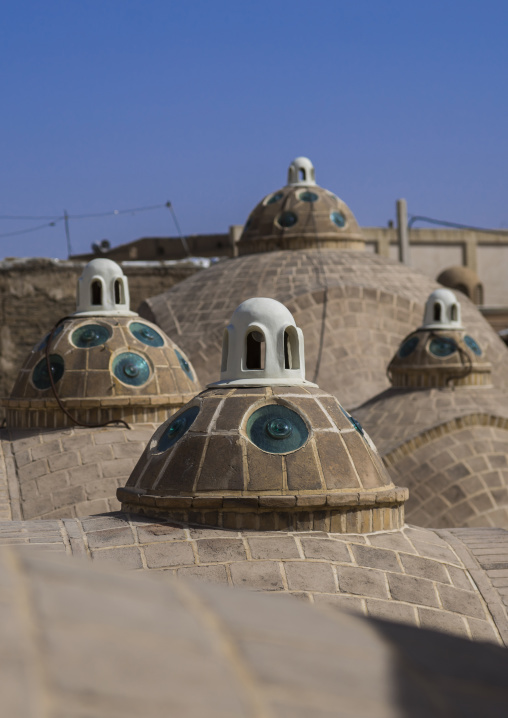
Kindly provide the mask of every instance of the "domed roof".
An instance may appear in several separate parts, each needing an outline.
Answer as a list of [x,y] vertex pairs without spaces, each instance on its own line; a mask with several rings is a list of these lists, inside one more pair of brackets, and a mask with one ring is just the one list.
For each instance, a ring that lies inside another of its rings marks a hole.
[[72,426],[74,422],[89,425],[118,420],[133,421],[160,421],[194,395],[199,387],[194,369],[182,350],[156,326],[130,311],[127,279],[118,265],[108,259],[95,259],[86,266],[78,284],[77,312],[71,316],[63,318],[43,340],[34,347],[19,374],[9,399],[2,402],[7,408],[7,422],[9,427],[52,427]]
[[483,303],[483,286],[476,272],[469,268],[464,266],[453,266],[442,271],[437,278],[438,282],[446,287],[457,290],[462,292],[477,304]]
[[298,157],[291,164],[288,171],[288,182],[286,186],[266,196],[252,211],[245,225],[238,244],[239,255],[283,249],[302,249],[311,247],[353,249],[364,249],[364,238],[355,217],[347,205],[333,193],[318,186],[315,181],[315,172],[311,161],[304,157]]
[[[181,516],[182,510],[199,522],[238,528],[304,530],[326,526],[337,532],[363,532],[400,527],[403,522],[403,503],[407,497],[405,489],[395,488],[367,434],[334,397],[295,376],[285,387],[284,360],[289,355],[283,339],[286,327],[296,328],[290,313],[271,299],[253,299],[237,308],[224,341],[226,379],[202,393],[156,431],[124,489],[119,490],[118,497],[128,509],[152,515]],[[263,330],[266,341],[266,368],[262,377],[259,368],[248,364],[248,338],[253,326]],[[303,344],[294,352],[300,359],[299,369],[304,373]],[[246,377],[250,371],[255,375],[255,389]],[[273,361],[276,348],[281,362]]]
[[[357,406],[389,386],[385,369],[405,336],[421,324],[424,305],[430,293],[438,287],[435,281],[400,263],[368,252],[329,250],[324,252],[314,249],[256,254],[228,260],[202,271],[143,303],[139,313],[157,324],[184,349],[194,365],[202,383],[216,381],[224,332],[234,308],[251,296],[269,297],[284,303],[292,313],[305,338],[307,377],[335,395],[348,407]],[[492,382],[501,387],[508,385],[508,369],[505,345],[471,302],[462,300],[463,321],[492,364]]]
[[423,325],[417,330],[404,339],[388,367],[388,375],[394,387],[430,388],[463,385],[491,385],[491,364],[486,360],[485,353],[479,342],[466,332],[461,323],[461,307],[454,293],[447,289],[438,289],[431,293],[426,303],[425,308]]

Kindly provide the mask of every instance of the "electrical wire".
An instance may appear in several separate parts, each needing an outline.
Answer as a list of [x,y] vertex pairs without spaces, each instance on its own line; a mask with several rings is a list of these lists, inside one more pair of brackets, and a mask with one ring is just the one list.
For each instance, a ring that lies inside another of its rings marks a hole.
[[50,345],[53,339],[56,330],[61,323],[68,319],[73,318],[69,316],[65,316],[58,320],[51,330],[51,331],[46,342],[45,353],[46,367],[52,392],[61,411],[76,425],[87,428],[100,428],[115,424],[121,424],[130,430],[131,428],[127,422],[121,419],[107,421],[102,423],[91,424],[83,422],[74,417],[66,408],[58,394],[51,367],[50,354]]
[[64,218],[61,218],[46,224],[35,227],[25,229],[11,232],[5,233],[0,234],[0,238],[5,237],[16,236],[29,233],[50,227],[54,227],[58,221],[62,221],[60,220]]
[[408,229],[411,229],[413,225],[416,221],[423,221],[432,224],[450,227],[452,228],[463,229],[494,234],[506,235],[508,234],[508,230],[499,230],[483,228],[459,223],[446,221],[419,215],[411,215],[408,224]]

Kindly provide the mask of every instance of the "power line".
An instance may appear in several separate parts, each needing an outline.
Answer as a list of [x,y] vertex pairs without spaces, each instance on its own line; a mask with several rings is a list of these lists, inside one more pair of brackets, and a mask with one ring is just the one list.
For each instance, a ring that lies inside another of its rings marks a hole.
[[508,234],[508,230],[502,230],[490,229],[467,225],[459,223],[436,219],[424,216],[415,215],[411,215],[408,224],[408,229],[410,229],[416,221],[423,221],[432,224],[450,227],[460,229],[498,234],[504,235]]
[[20,235],[40,230],[49,227],[54,227],[60,219],[49,223],[48,223],[34,227],[16,231],[7,233],[0,234],[0,238],[13,236]]

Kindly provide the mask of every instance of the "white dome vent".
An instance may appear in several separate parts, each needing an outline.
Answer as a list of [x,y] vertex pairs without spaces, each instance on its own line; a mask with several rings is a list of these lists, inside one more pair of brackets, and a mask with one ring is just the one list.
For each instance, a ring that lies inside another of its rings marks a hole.
[[98,258],[89,262],[85,267],[81,276],[78,281],[77,292],[77,310],[74,316],[137,316],[135,312],[130,312],[130,298],[127,278],[119,265],[110,259]]
[[293,316],[285,306],[277,301],[269,298],[252,298],[243,302],[234,312],[230,323],[224,331],[222,354],[221,380],[208,386],[283,386],[302,385],[317,386],[305,380],[304,340],[302,331],[296,326]]
[[301,186],[316,185],[315,176],[315,169],[310,159],[303,157],[296,157],[288,168],[288,186]]
[[463,329],[461,322],[461,307],[455,295],[450,289],[438,289],[431,293],[426,303],[425,308],[422,329],[437,329],[448,330]]

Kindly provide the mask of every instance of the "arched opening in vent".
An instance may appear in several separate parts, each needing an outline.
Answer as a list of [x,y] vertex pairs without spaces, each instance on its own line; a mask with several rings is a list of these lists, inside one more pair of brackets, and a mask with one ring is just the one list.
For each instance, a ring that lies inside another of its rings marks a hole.
[[252,330],[247,334],[246,341],[246,368],[249,370],[265,370],[266,345],[264,335],[260,330]]
[[299,170],[299,175],[300,181],[306,181],[306,173],[305,169],[301,168]]
[[98,280],[93,280],[91,284],[91,305],[102,305],[102,283]]
[[298,335],[294,327],[286,327],[284,334],[284,351],[285,369],[300,369],[299,350],[299,344]]
[[441,304],[437,302],[434,304],[433,313],[433,319],[438,322],[441,321]]
[[474,295],[473,301],[478,305],[483,305],[484,302],[483,297],[483,284],[479,284],[475,286]]
[[450,317],[451,321],[457,321],[458,317],[458,309],[456,304],[452,304],[450,308]]
[[123,283],[121,279],[116,279],[114,283],[114,298],[115,304],[125,304],[125,300]]

